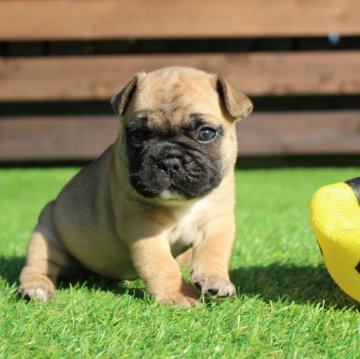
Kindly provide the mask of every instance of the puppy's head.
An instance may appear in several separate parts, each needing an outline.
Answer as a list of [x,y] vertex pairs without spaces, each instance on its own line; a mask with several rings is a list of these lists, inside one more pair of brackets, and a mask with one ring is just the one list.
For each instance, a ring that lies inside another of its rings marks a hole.
[[123,159],[127,164],[129,180],[133,188],[141,195],[148,198],[157,197],[165,200],[201,197],[209,193],[220,184],[224,176],[233,168],[236,156],[235,120],[248,116],[252,110],[251,101],[244,95],[237,92],[221,77],[190,68],[182,67],[161,69],[147,74],[143,73],[135,75],[125,87],[111,101],[114,111],[120,118],[120,126],[119,141],[123,146],[125,154]]

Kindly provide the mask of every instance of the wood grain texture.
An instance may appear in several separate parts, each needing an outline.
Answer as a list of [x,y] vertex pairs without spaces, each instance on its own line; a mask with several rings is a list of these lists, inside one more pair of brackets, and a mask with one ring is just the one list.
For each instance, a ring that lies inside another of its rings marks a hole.
[[321,111],[317,112],[295,112],[261,113],[255,114],[248,119],[240,122],[237,127],[238,139],[238,151],[240,155],[289,155],[354,154],[360,154],[360,111]]
[[326,35],[330,32],[337,32],[343,35],[354,35],[360,33],[360,3],[356,0],[247,0],[182,0],[174,1],[152,0],[8,0],[0,0],[0,40],[11,40],[88,39],[138,38],[213,37],[256,36],[309,36]]
[[[337,154],[360,154],[360,111],[335,111],[331,112],[299,112],[277,113],[256,113],[247,119],[239,122],[237,127],[238,137],[238,151],[240,156],[261,155],[261,156],[280,155]],[[108,146],[113,142],[116,137],[117,119],[113,116],[104,116],[82,117],[26,117],[0,118],[0,161],[7,162],[52,160],[87,160],[95,158]]]
[[115,140],[117,132],[115,117],[110,116],[82,117],[55,117],[26,117],[0,118],[0,161],[37,161],[48,160],[87,160],[95,158],[101,153]]
[[317,94],[355,94],[360,93],[360,51],[342,52],[308,52],[280,54],[274,53],[232,54],[163,55],[102,56],[84,57],[15,58],[0,60],[0,100],[10,101],[25,100],[109,99],[122,88],[134,73],[141,71],[149,71],[166,66],[187,65],[223,75],[239,90],[251,95]]

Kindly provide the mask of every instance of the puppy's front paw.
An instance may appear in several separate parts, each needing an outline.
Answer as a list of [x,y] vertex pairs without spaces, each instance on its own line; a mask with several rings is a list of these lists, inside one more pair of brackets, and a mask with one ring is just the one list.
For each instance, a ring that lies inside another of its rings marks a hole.
[[198,301],[199,295],[196,289],[184,282],[181,285],[180,290],[175,290],[169,293],[160,293],[156,295],[157,300],[161,303],[166,303],[180,306],[185,307],[197,306],[199,304]]
[[51,281],[46,278],[46,280],[42,278],[38,278],[37,280],[32,280],[28,282],[23,282],[20,286],[18,291],[21,297],[28,300],[35,300],[41,302],[47,302],[55,299],[56,295],[56,291],[55,287]]
[[55,292],[47,290],[46,288],[40,287],[31,287],[23,288],[25,287],[20,287],[19,289],[19,293],[22,298],[29,300],[35,300],[41,302],[47,302],[55,299]]
[[192,280],[195,286],[204,294],[208,294],[212,296],[219,297],[226,297],[234,295],[236,291],[234,285],[226,278],[220,276],[214,275],[198,274],[194,273],[192,276]]

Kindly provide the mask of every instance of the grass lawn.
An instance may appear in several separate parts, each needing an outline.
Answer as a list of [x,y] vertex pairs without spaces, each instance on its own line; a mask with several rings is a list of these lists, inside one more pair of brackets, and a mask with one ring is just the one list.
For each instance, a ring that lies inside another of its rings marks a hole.
[[48,304],[28,303],[17,298],[16,293],[18,274],[23,264],[26,245],[40,210],[47,201],[55,197],[62,186],[78,170],[73,168],[60,169],[0,169],[0,358],[131,358],[135,357],[168,358],[360,358],[360,316],[358,306],[339,290],[327,273],[309,224],[308,207],[312,193],[322,185],[360,176],[360,168],[334,169],[290,169],[237,171],[237,240],[231,264],[231,276],[238,289],[237,297],[221,300],[204,300],[200,307],[186,310],[157,303],[143,294],[143,282],[114,282],[96,277],[62,283],[56,301]]

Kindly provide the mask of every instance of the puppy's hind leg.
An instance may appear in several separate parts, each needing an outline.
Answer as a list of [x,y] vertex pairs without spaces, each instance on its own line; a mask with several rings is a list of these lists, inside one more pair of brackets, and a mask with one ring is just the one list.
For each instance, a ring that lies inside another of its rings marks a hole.
[[56,291],[56,284],[59,274],[65,269],[69,268],[72,264],[72,260],[68,255],[65,250],[56,240],[55,233],[52,229],[49,212],[49,205],[43,212],[40,218],[38,226],[35,228],[28,246],[26,264],[22,270],[20,276],[20,283],[19,292],[21,296],[27,299],[33,299],[44,302],[54,299]]

